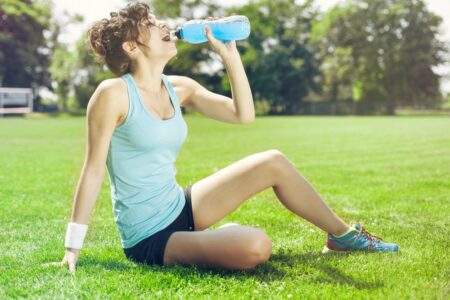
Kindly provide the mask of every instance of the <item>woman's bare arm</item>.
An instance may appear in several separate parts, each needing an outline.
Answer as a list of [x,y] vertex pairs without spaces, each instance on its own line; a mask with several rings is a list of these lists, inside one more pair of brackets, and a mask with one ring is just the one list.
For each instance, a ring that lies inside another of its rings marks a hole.
[[87,141],[85,159],[84,163],[75,193],[72,211],[71,222],[82,224],[87,224],[89,220],[91,212],[98,196],[104,178],[108,149],[112,134],[122,113],[121,103],[118,99],[123,92],[121,84],[121,79],[110,79],[102,82],[95,91],[90,100],[87,107],[87,116],[86,120],[87,132]]
[[[111,79],[103,82],[99,85],[88,103],[86,123],[87,129],[87,142],[85,159],[74,197],[71,222],[81,224],[87,224],[89,220],[90,214],[98,196],[104,176],[106,167],[106,161],[110,140],[118,121],[124,113],[124,103],[123,99],[127,99],[126,88],[121,79]],[[75,273],[76,264],[80,253],[80,249],[67,248],[64,257],[61,262],[52,262],[43,264],[44,267],[53,266],[63,266],[68,263],[70,273]]]

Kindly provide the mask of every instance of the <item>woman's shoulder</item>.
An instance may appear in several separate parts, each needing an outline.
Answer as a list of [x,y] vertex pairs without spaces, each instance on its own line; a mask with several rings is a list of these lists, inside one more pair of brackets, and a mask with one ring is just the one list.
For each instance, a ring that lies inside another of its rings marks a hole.
[[99,90],[106,93],[111,93],[125,91],[126,93],[126,84],[122,78],[118,77],[117,78],[113,78],[102,80],[98,86]]
[[193,80],[187,76],[181,75],[165,75],[168,80],[174,88],[177,87],[185,87],[189,80]]
[[125,82],[120,78],[112,78],[110,79],[106,79],[100,82],[93,96],[89,102],[88,106],[93,108],[98,106],[99,110],[107,111],[113,115],[119,116],[119,120],[123,119],[123,117],[127,114],[128,108],[128,100],[127,87]]
[[101,94],[104,99],[109,102],[115,102],[112,104],[121,106],[122,105],[127,104],[127,87],[125,81],[120,78],[113,78],[109,79],[106,79],[100,82],[97,88],[99,94]]

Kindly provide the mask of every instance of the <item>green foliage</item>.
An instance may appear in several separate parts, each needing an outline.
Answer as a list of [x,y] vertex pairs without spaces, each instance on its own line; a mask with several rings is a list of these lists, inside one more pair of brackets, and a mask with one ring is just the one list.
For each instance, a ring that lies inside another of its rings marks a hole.
[[[219,14],[225,10],[213,0],[150,0],[148,1],[143,1],[148,3],[153,9],[155,14],[161,18],[185,18],[188,20],[193,19],[199,17],[197,9],[202,8],[204,11],[204,17]],[[127,2],[133,2],[132,0]],[[200,18],[204,18],[201,15]]]
[[[372,102],[384,103],[387,114],[393,114],[395,109],[399,105],[409,105],[415,107],[432,107],[440,103],[439,76],[433,72],[432,67],[443,62],[444,45],[437,40],[438,27],[442,21],[440,17],[428,11],[423,1],[395,0],[365,0],[361,1],[349,0],[327,12],[313,27],[312,40],[319,51],[322,63],[321,67],[324,78],[324,97],[333,99],[346,97],[336,97],[336,90],[348,86],[352,88],[354,100],[362,100]],[[343,48],[351,50],[346,57],[340,52]],[[343,76],[337,73],[338,68],[345,70]],[[330,60],[335,63],[330,67]]]
[[51,74],[53,82],[54,80],[56,84],[55,91],[58,97],[58,101],[61,110],[65,112],[68,111],[68,104],[67,106],[68,95],[73,85],[73,81],[75,77],[75,67],[77,64],[77,58],[76,53],[69,51],[66,46],[61,45],[54,50],[51,63],[49,70]]
[[49,26],[49,8],[51,4],[50,0],[33,1],[13,0],[2,0],[2,4],[1,9],[6,16],[10,16],[21,17],[22,15],[26,15],[32,18],[36,22],[44,26]]
[[[315,88],[313,79],[319,72],[313,57],[307,47],[310,27],[315,14],[312,8],[312,0],[300,5],[291,0],[265,1],[251,2],[246,5],[225,9],[218,6],[212,1],[165,1],[158,0],[149,2],[155,9],[156,15],[161,18],[183,18],[187,20],[194,18],[192,14],[197,8],[202,8],[203,15],[196,15],[195,18],[205,18],[209,16],[223,16],[240,14],[245,15],[249,18],[251,25],[251,32],[248,39],[236,42],[256,101],[268,99],[273,107],[280,107],[280,111],[273,109],[271,113],[295,113],[299,105],[311,89]],[[178,52],[177,59],[171,61],[166,69],[168,73],[180,73],[197,79],[203,84],[218,93],[232,95],[229,80],[224,68],[219,69],[214,74],[202,73],[200,65],[211,63],[214,56],[212,49],[204,44],[193,45],[181,42],[177,44]]]
[[[219,5],[212,0],[152,0],[148,2],[158,17],[178,27],[189,19],[240,14],[248,16],[251,24],[251,33],[248,39],[236,42],[256,101],[269,101],[270,107],[269,114],[293,114],[305,110],[305,101],[340,102],[357,101],[362,113],[393,113],[397,106],[437,108],[444,102],[439,91],[439,76],[431,69],[444,61],[445,48],[443,43],[437,40],[437,32],[442,20],[426,9],[423,0],[412,1],[406,0],[346,0],[322,15],[314,8],[313,1],[277,0],[250,1],[245,5],[226,8]],[[77,108],[85,108],[96,87],[101,81],[114,75],[94,60],[84,43],[85,35],[81,37],[74,51],[59,42],[58,38],[64,28],[82,20],[81,16],[67,14],[51,18],[51,0],[3,0],[0,9],[0,85],[30,87],[46,86],[58,93],[62,110],[67,110],[67,98],[75,96]],[[208,44],[191,44],[180,41],[177,45],[178,53],[166,66],[164,73],[184,75],[195,79],[214,92],[231,96],[231,86],[224,67],[210,74],[205,67],[220,60]],[[47,39],[43,36],[45,31],[49,32]],[[374,111],[377,106],[384,109]]]
[[262,101],[260,98],[260,100],[254,102],[255,114],[256,116],[260,116],[267,115],[270,111],[271,108],[270,101],[262,99]]
[[448,110],[450,110],[450,92],[445,99],[442,104],[442,108]]
[[74,92],[78,108],[82,109],[86,108],[91,96],[100,82],[106,79],[115,77],[115,75],[104,66],[99,63],[94,55],[86,44],[86,33],[81,36],[81,37],[76,44],[76,51],[78,59],[76,67],[77,73],[77,77],[74,84]]
[[76,15],[71,15],[65,10],[62,15],[54,16],[53,17],[50,29],[50,34],[47,42],[52,52],[51,62],[49,70],[51,74],[54,90],[58,98],[58,106],[61,111],[66,112],[71,108],[74,108],[74,101],[72,96],[70,99],[73,100],[69,102],[69,97],[72,93],[78,74],[78,67],[79,56],[77,52],[70,50],[68,45],[60,42],[59,38],[64,29],[73,24],[79,23],[83,21],[83,17]]
[[363,87],[364,82],[361,80],[356,79],[358,78],[354,78],[352,84],[352,93],[354,101],[359,101],[362,99]]
[[[351,98],[350,89],[348,87],[352,81],[352,49],[349,47],[337,47],[333,52],[333,53],[325,57],[322,62],[321,69],[323,76],[323,89],[325,97],[334,102],[340,99],[347,99]],[[352,89],[354,97],[356,88],[354,85]],[[358,100],[360,99],[355,98],[353,99]]]
[[314,80],[319,73],[316,62],[308,45],[310,36],[311,25],[317,14],[312,7],[312,1],[307,1],[299,5],[295,1],[285,0],[277,1],[263,1],[253,2],[235,9],[233,13],[246,15],[251,23],[251,33],[248,39],[242,42],[241,55],[246,68],[247,75],[256,101],[263,99],[270,101],[272,108],[270,113],[280,113],[293,114],[297,112],[300,105],[311,90],[318,90]]
[[[214,59],[211,48],[206,43],[198,44],[190,44],[182,41],[178,41],[176,46],[179,53],[169,62],[164,70],[165,74],[177,74],[187,76],[193,78],[209,89],[221,94],[231,94],[230,86],[224,83],[227,79],[223,79],[223,69],[211,74],[204,71],[204,66],[212,63]],[[210,16],[222,16],[227,15],[226,11],[212,0],[204,1],[195,0],[191,1],[179,0],[155,0],[151,1],[147,1],[158,18],[164,20],[169,21],[174,23],[174,28],[181,25],[186,21],[196,18],[204,19]],[[195,16],[193,12],[197,12]]]
[[3,0],[0,9],[0,86],[17,87],[34,87],[45,86],[50,87],[50,78],[47,69],[50,53],[47,47],[44,35],[44,31],[49,28],[50,18],[50,2],[45,0]]

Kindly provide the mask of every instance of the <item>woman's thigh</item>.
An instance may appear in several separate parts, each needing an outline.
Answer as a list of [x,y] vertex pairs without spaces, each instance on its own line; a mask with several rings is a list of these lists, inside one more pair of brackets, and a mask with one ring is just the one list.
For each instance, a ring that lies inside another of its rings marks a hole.
[[239,225],[235,225],[213,230],[196,231],[192,232],[179,231],[172,234],[167,243],[164,254],[164,265],[172,265],[176,264],[185,265],[196,265],[202,267],[214,267],[230,269],[249,269],[269,259],[271,254],[272,246],[271,240],[262,229]]
[[192,207],[195,226],[196,230],[203,230],[216,223],[233,211],[247,199],[260,192],[274,185],[280,178],[281,170],[287,165],[288,161],[284,155],[279,150],[270,150],[252,154],[240,160],[193,184],[191,190]]

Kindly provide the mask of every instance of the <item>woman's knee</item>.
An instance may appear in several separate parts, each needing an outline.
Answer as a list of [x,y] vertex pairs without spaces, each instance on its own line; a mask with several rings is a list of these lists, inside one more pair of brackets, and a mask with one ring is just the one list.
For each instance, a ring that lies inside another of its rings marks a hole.
[[287,157],[284,153],[276,149],[272,149],[264,152],[265,158],[264,162],[266,167],[268,168],[268,170],[271,174],[278,175],[286,170],[286,168],[290,163],[290,162]]
[[252,268],[262,263],[267,261],[270,257],[272,253],[272,241],[262,229],[256,229],[255,233],[252,237],[246,244],[246,250],[247,256],[246,263],[244,267],[246,269]]

